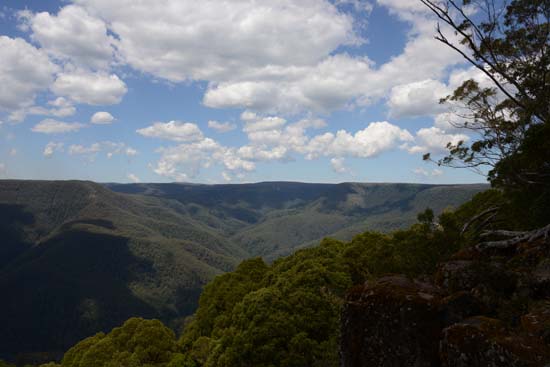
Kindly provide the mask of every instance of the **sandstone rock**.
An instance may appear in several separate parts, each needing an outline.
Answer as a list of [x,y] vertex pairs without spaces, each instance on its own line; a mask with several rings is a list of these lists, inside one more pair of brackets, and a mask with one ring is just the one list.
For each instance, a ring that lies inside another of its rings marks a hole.
[[436,275],[436,284],[445,289],[452,291],[468,291],[475,287],[479,282],[479,275],[475,268],[475,262],[471,260],[451,260],[440,265]]
[[539,299],[546,299],[550,298],[550,259],[544,259],[534,268],[531,274],[531,287],[533,291],[535,297]]
[[550,362],[550,348],[539,339],[510,333],[499,320],[478,316],[451,326],[443,330],[440,355],[443,367],[546,367]]
[[341,357],[343,366],[350,367],[368,366],[373,367],[433,367],[439,365],[438,352],[440,333],[442,328],[440,306],[442,295],[440,290],[430,284],[412,281],[403,276],[388,276],[352,289],[348,295],[342,315]]
[[538,305],[531,310],[531,312],[521,317],[521,325],[524,330],[531,336],[540,338],[546,343],[550,345],[550,301],[546,301]]
[[461,321],[469,317],[482,314],[484,310],[484,305],[475,297],[469,292],[461,291],[444,298],[441,302],[441,307],[444,326],[447,326]]

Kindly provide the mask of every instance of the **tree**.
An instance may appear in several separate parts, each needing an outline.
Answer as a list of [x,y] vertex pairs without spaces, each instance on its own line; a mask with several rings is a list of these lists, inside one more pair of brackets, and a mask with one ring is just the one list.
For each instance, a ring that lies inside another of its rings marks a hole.
[[[507,237],[503,240],[487,242],[483,246],[496,247],[506,247],[527,240],[533,240],[549,234],[550,202],[550,116],[550,0],[439,0],[419,0],[439,18],[436,39],[455,50],[493,82],[492,87],[484,87],[474,80],[467,80],[449,96],[443,99],[442,103],[452,104],[463,122],[458,125],[478,134],[471,144],[461,141],[456,144],[448,143],[449,154],[436,162],[440,165],[478,169],[485,166],[489,168],[488,179],[494,187],[503,191],[508,201],[501,210],[515,210],[518,215],[514,230],[486,232],[487,236]],[[448,30],[458,37],[459,41],[455,42]],[[428,153],[423,159],[432,160]],[[487,214],[493,215],[490,209]]]

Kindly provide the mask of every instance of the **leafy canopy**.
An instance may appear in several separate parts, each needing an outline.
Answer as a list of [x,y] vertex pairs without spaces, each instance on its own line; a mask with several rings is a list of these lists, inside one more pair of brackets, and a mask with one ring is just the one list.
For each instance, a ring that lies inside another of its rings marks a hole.
[[[444,27],[438,25],[436,38],[461,54],[473,65],[484,73],[494,84],[490,87],[481,86],[476,80],[468,80],[441,101],[453,106],[461,121],[457,126],[471,130],[476,137],[470,145],[463,141],[448,145],[449,154],[437,162],[441,165],[479,169],[485,166],[489,168],[488,177],[493,186],[506,191],[509,205],[505,210],[521,210],[525,220],[518,224],[519,229],[528,229],[546,224],[550,215],[550,151],[548,147],[550,130],[550,0],[490,0],[486,1],[456,0],[433,1],[429,0],[420,0],[437,16]],[[460,42],[454,42],[445,29],[449,29],[459,37]],[[429,153],[423,158],[431,159]]]

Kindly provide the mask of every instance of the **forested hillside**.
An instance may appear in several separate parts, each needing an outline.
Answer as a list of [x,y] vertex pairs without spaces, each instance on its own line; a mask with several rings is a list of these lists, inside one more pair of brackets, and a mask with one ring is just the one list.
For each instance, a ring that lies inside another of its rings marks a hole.
[[0,305],[0,316],[3,327],[0,353],[6,357],[43,351],[58,356],[78,340],[99,331],[107,331],[133,316],[158,318],[177,330],[184,318],[195,311],[202,287],[216,275],[233,269],[243,259],[261,255],[269,261],[302,247],[315,244],[326,235],[346,239],[369,228],[385,230],[409,226],[417,212],[429,205],[439,213],[443,208],[456,206],[482,189],[485,185],[441,186],[398,184],[338,184],[265,183],[245,185],[195,185],[177,184],[101,185],[90,182],[0,181],[0,229],[3,240],[0,249],[0,290],[9,296]]
[[[477,195],[455,211],[446,211],[436,218],[430,209],[418,214],[418,222],[407,229],[385,234],[373,231],[363,232],[347,242],[330,239],[268,264],[260,258],[245,259],[234,271],[218,276],[204,288],[197,312],[183,323],[179,337],[159,321],[133,318],[106,334],[102,333],[84,339],[66,352],[60,364],[51,363],[42,367],[135,366],[175,367],[228,366],[327,366],[385,366],[388,360],[398,366],[468,366],[454,362],[464,360],[474,366],[487,366],[494,361],[501,361],[494,366],[543,367],[550,360],[548,312],[549,292],[547,274],[550,246],[545,240],[522,244],[516,251],[497,249],[486,252],[479,247],[479,228],[472,227],[464,229],[471,219],[496,204],[502,205],[507,201],[500,191],[490,190]],[[498,215],[495,224],[514,229],[519,213],[507,211]]]
[[106,186],[117,192],[131,193],[176,200],[185,207],[193,217],[216,231],[220,231],[232,241],[247,251],[249,256],[262,256],[268,261],[291,253],[297,248],[314,245],[327,236],[343,240],[348,240],[367,229],[386,231],[407,227],[414,223],[418,212],[430,206],[438,214],[445,208],[456,207],[487,187],[483,184],[467,185],[385,184],[348,183],[336,184],[312,184],[288,182],[264,182],[266,183],[231,185],[152,184],[110,184]]

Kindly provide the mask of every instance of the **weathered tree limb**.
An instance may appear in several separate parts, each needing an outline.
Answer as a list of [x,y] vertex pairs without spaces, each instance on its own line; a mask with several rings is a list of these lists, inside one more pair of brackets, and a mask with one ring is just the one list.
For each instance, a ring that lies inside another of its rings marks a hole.
[[497,235],[495,236],[512,237],[504,240],[482,242],[476,246],[478,250],[491,249],[504,249],[512,247],[520,243],[525,242],[529,243],[542,238],[546,241],[548,241],[550,237],[550,224],[545,226],[531,231],[506,231],[500,230],[483,232],[482,236]]
[[[477,221],[488,214],[493,213],[499,210],[499,207],[492,207],[485,210],[471,218],[467,223],[465,223],[460,233],[461,235],[465,233],[473,223]],[[482,223],[486,224],[486,220]],[[491,216],[490,218],[491,218],[495,216]]]

